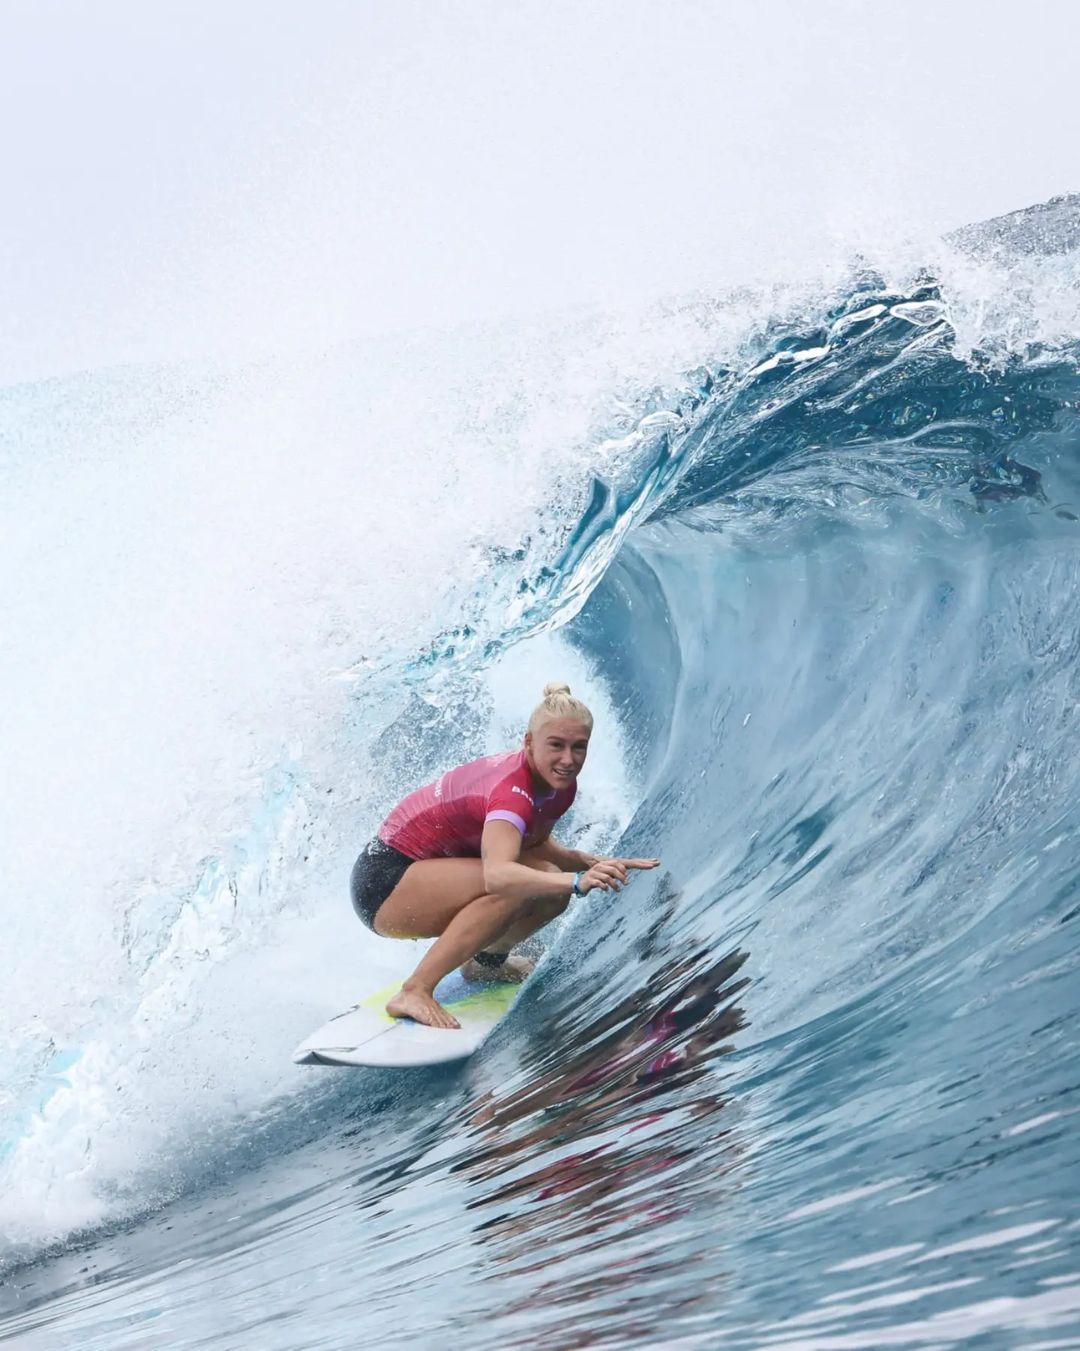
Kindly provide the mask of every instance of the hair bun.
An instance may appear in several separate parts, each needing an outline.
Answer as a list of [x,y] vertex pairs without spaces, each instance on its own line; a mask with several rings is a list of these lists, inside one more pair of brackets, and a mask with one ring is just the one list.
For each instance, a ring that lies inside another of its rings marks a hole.
[[549,682],[544,688],[541,701],[530,717],[528,725],[529,733],[536,734],[542,726],[553,720],[569,718],[582,723],[591,731],[593,726],[593,715],[584,703],[571,695],[569,685],[561,682]]

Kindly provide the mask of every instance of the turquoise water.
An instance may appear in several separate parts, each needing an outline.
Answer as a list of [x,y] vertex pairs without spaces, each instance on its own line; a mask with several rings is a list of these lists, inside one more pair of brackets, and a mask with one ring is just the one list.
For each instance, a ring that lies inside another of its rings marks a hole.
[[[174,911],[148,886],[126,920],[131,957],[119,994],[103,985],[66,1022],[85,1068],[64,1096],[41,1088],[60,1071],[22,1066],[3,1167],[28,1201],[56,1212],[50,1229],[11,1217],[0,1335],[30,1347],[327,1347],[433,1345],[458,1331],[474,1346],[1049,1348],[1080,1345],[1080,724],[1080,386],[1072,334],[1033,323],[1039,301],[1070,285],[1076,203],[1062,202],[959,242],[1004,279],[978,324],[950,281],[925,272],[904,289],[867,270],[793,314],[759,300],[737,350],[709,351],[709,313],[696,319],[702,361],[622,402],[579,461],[574,512],[536,516],[516,547],[485,552],[419,640],[381,658],[365,639],[347,653],[343,735],[314,770],[310,748],[293,745],[290,775],[236,823],[220,874],[206,864]],[[628,853],[661,854],[663,866],[619,895],[579,905],[495,1036],[466,1065],[413,1074],[315,1070],[251,1080],[246,1032],[200,1052],[169,1096],[185,1026],[150,1021],[151,996],[236,1010],[254,978],[267,1031],[253,1058],[285,1061],[341,980],[329,953],[296,1004],[285,958],[266,966],[279,929],[311,917],[295,896],[328,815],[314,795],[364,769],[327,851],[343,864],[310,888],[316,952],[345,943],[347,861],[391,790],[505,730],[507,702],[490,672],[515,659],[532,680],[532,651],[583,673],[619,734],[585,774],[630,785],[618,801],[597,788],[569,829]],[[93,1061],[145,1071],[122,1079],[126,1102],[89,1116]],[[139,1008],[145,1034],[140,1061],[102,1059]],[[236,939],[234,911],[281,893]],[[195,981],[206,965],[235,972],[223,986]]]

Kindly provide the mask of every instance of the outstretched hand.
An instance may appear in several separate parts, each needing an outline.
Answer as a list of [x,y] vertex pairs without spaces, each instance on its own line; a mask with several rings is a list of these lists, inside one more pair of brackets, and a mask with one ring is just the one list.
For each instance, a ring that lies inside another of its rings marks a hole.
[[581,874],[579,886],[583,894],[595,889],[618,891],[628,881],[629,869],[644,870],[658,866],[660,859],[600,858]]

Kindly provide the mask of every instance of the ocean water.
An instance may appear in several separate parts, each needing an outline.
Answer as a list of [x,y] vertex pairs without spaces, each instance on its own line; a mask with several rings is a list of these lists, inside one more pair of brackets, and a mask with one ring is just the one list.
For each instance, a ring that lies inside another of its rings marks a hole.
[[[1062,198],[901,257],[857,260],[795,284],[517,327],[422,334],[256,367],[110,371],[0,391],[4,601],[5,794],[0,1132],[0,1340],[31,1348],[435,1346],[457,1332],[477,1347],[1057,1348],[1080,1345],[1080,205]],[[315,1070],[290,1065],[290,1049],[320,1021],[416,962],[415,945],[377,941],[352,918],[346,882],[353,857],[398,795],[457,760],[514,743],[544,681],[562,676],[595,707],[598,728],[567,837],[663,861],[616,897],[587,898],[570,910],[511,1015],[472,1062],[426,1074]]]

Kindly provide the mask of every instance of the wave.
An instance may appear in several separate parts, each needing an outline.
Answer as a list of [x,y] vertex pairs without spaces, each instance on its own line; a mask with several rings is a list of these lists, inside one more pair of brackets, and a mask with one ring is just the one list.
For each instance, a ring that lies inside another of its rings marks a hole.
[[[474,384],[451,417],[433,411],[463,369],[429,382],[425,407],[458,449],[419,508],[408,496],[423,458],[380,468],[358,548],[355,511],[328,502],[316,518],[350,584],[304,565],[286,581],[270,638],[285,643],[288,676],[318,688],[318,698],[267,700],[245,792],[196,799],[190,835],[206,843],[223,800],[231,834],[171,888],[127,873],[113,989],[89,979],[24,1042],[2,1168],[20,1203],[5,1223],[15,1253],[203,1187],[223,1167],[223,1133],[240,1130],[239,1172],[340,1124],[346,1089],[321,1090],[299,1128],[289,1119],[302,1086],[283,1069],[236,1074],[220,1043],[194,1055],[183,1042],[228,1018],[232,1053],[274,1059],[320,998],[345,1004],[354,953],[325,957],[327,924],[342,924],[344,862],[399,787],[477,744],[502,742],[556,661],[596,691],[610,728],[575,826],[586,838],[664,857],[660,877],[636,881],[624,904],[581,906],[490,1059],[492,1080],[439,1108],[443,1137],[427,1167],[463,1202],[501,1282],[491,1338],[511,1336],[521,1309],[554,1339],[567,1316],[638,1342],[724,1325],[732,1346],[897,1327],[892,1306],[862,1306],[848,1288],[883,1273],[942,1342],[953,1314],[985,1328],[984,1293],[1011,1292],[1013,1327],[1047,1318],[1040,1281],[1067,1273],[1078,1216],[1059,1184],[1080,1162],[1062,1123],[1076,1109],[1080,635],[1076,198],[959,233],[927,267],[859,266],[831,286],[681,302],[641,326],[633,369],[665,374],[612,387],[609,361],[630,339],[608,319],[577,322],[578,364],[536,375],[537,348],[514,336],[514,371],[480,424]],[[391,1181],[368,1184],[371,1206],[400,1184],[394,1152],[431,1150],[420,1117],[442,1101],[437,1083],[411,1107],[393,1099],[394,1137],[382,1145],[374,1105],[352,1126]],[[408,1226],[365,1264],[371,1307],[402,1296],[401,1252],[414,1253],[406,1286],[446,1281]],[[536,420],[554,387],[572,391],[586,369],[592,382],[553,434]],[[776,1266],[785,1270],[787,1308],[816,1309],[809,1322],[763,1322]],[[571,1277],[625,1242],[618,1278],[586,1292]],[[296,555],[320,545],[311,521],[295,533],[277,497],[267,516]],[[476,463],[478,427],[489,446],[508,435],[530,469]],[[676,1262],[654,1261],[659,1237],[693,1253],[695,1296]],[[721,1299],[731,1250],[739,1255],[741,1324]],[[324,486],[352,465],[344,437],[316,468]],[[545,1281],[525,1263],[524,1233],[547,1241]],[[134,1103],[119,1119],[100,1105],[103,1086],[118,1084]],[[169,1169],[154,1161],[181,1126],[190,1144]],[[245,994],[251,980],[275,982],[273,1015]],[[306,604],[318,612],[314,657],[301,652]],[[1073,1326],[1077,1307],[1061,1280],[1056,1326]],[[993,1218],[981,1185],[987,1175],[999,1212],[1024,1211],[1020,1225]],[[252,674],[274,656],[248,625]],[[1037,1266],[1017,1254],[1034,1232],[1043,1246]],[[252,741],[224,764],[234,786]],[[369,621],[359,640],[347,617],[355,601]],[[281,1237],[280,1261],[297,1260],[296,1237]],[[322,1217],[321,1241],[350,1244]],[[385,366],[364,398],[394,385]],[[738,1216],[721,1243],[714,1216]],[[197,1112],[182,1101],[203,1080]],[[471,493],[486,515],[466,522]]]

